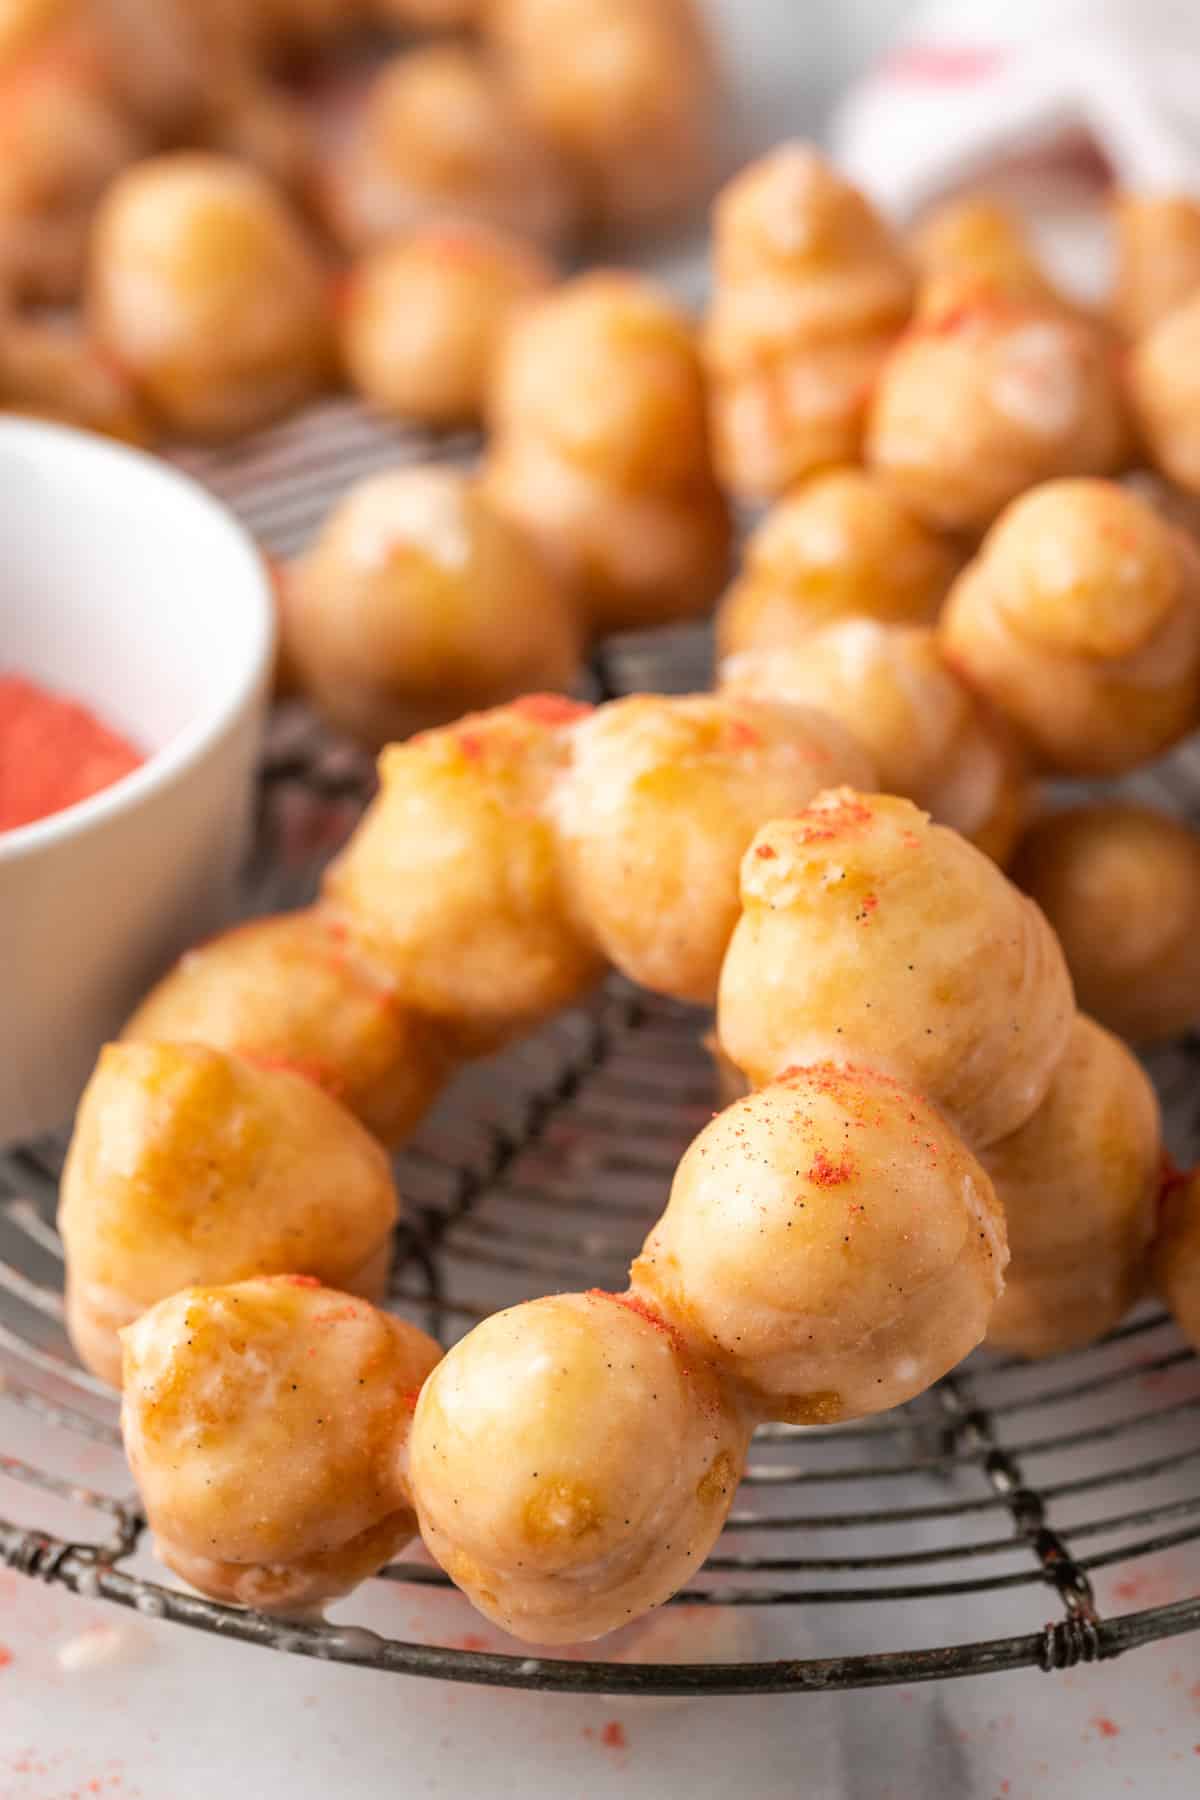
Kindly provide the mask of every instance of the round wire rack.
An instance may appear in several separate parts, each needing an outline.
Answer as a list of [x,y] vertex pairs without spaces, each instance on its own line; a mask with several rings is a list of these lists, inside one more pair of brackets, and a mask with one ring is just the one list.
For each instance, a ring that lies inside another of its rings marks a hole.
[[[1033,1365],[980,1352],[908,1408],[852,1427],[762,1429],[726,1532],[697,1580],[661,1614],[587,1651],[534,1655],[481,1624],[418,1546],[336,1610],[337,1622],[281,1622],[184,1592],[153,1560],[143,1517],[122,1460],[115,1396],[76,1365],[62,1325],[62,1251],[53,1221],[65,1140],[55,1137],[0,1152],[0,1451],[0,1561],[27,1575],[227,1637],[324,1659],[462,1682],[574,1692],[679,1695],[791,1692],[928,1680],[1034,1665],[1052,1672],[1200,1627],[1200,1365],[1159,1308],[1147,1306],[1092,1349]],[[614,978],[597,998],[491,1062],[467,1069],[396,1161],[406,1214],[398,1233],[389,1303],[448,1344],[495,1308],[546,1291],[624,1285],[627,1263],[661,1209],[679,1155],[718,1102],[703,1013],[647,996]],[[469,439],[431,443],[336,404],[235,454],[192,456],[188,465],[236,506],[271,551],[298,549],[336,492],[371,469],[405,459],[470,454]],[[259,832],[244,888],[248,913],[302,904],[371,792],[370,764],[294,712],[274,720],[261,776]],[[708,681],[708,642],[699,630],[613,642],[592,674],[599,691],[685,690]],[[1150,1060],[1177,1157],[1197,1158],[1200,1040],[1176,1044]],[[1136,780],[1134,789],[1181,812],[1200,812],[1200,750],[1190,749]]]

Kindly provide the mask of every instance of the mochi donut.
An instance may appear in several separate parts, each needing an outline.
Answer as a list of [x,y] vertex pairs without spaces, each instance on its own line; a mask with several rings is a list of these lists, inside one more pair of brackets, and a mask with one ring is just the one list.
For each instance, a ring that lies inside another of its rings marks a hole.
[[349,1110],[386,1145],[401,1142],[426,1111],[447,1078],[454,1059],[439,1028],[406,1005],[390,972],[338,917],[321,908],[310,907],[239,924],[187,951],[146,997],[122,1031],[124,1041],[198,1043],[239,1055],[263,1067],[288,1069],[309,1078]]
[[197,1044],[129,1044],[107,1045],[81,1102],[62,1181],[59,1220],[68,1266],[66,1312],[71,1339],[85,1364],[108,1382],[120,1382],[119,1330],[157,1302],[190,1285],[234,1281],[261,1274],[302,1272],[375,1299],[383,1295],[398,1204],[385,1153],[360,1124],[309,1080]]
[[516,1637],[547,1644],[594,1639],[661,1604],[700,1567],[725,1522],[742,1472],[750,1421],[715,1371],[664,1317],[634,1296],[594,1292],[541,1298],[492,1316],[454,1347],[422,1390],[409,1442],[409,1475],[426,1547],[485,1616]]
[[964,680],[1008,718],[1047,768],[1075,775],[1117,775],[1167,750],[1200,720],[1200,583],[1196,552],[1190,542],[1136,495],[1111,482],[1068,480],[1046,484],[1025,495],[1004,513],[952,590],[939,625],[943,654]]
[[328,721],[376,750],[402,736],[529,693],[569,686],[579,673],[583,634],[571,594],[528,536],[496,508],[475,478],[459,470],[431,465],[398,468],[371,475],[351,488],[329,515],[312,547],[292,569],[282,623],[285,654],[299,686]]
[[1013,879],[1038,902],[1060,939],[1080,1005],[1109,1029],[1138,1044],[1178,1036],[1200,1020],[1200,834],[1183,822],[1150,808],[1118,801],[1067,808],[1041,818],[1023,839],[1013,869]]
[[812,631],[849,617],[863,617],[889,624],[932,624],[963,561],[956,549],[939,534],[911,516],[883,482],[866,471],[844,468],[809,477],[774,505],[748,538],[742,570],[724,595],[716,619],[717,650],[722,657],[753,651],[795,650]]
[[738,174],[717,198],[713,221],[714,288],[704,336],[716,464],[722,484],[741,500],[771,500],[820,467],[858,461],[872,386],[911,309],[914,281],[903,249],[868,201],[808,145],[785,144]]
[[739,1381],[765,1416],[806,1425],[862,1417],[903,1403],[926,1389],[982,1341],[1002,1286],[1007,1254],[1003,1213],[985,1171],[925,1098],[875,1070],[853,1065],[821,1064],[787,1071],[778,1081],[721,1111],[689,1147],[676,1172],[667,1208],[633,1267],[633,1289],[678,1321]]
[[124,1330],[123,1437],[160,1558],[185,1580],[213,1598],[283,1615],[303,1615],[337,1598],[377,1571],[415,1535],[416,1521],[401,1457],[418,1391],[441,1354],[437,1345],[416,1328],[304,1276],[283,1275],[226,1285],[190,1287],[161,1302]]
[[993,1142],[1023,1125],[1041,1103],[1068,1041],[1074,1014],[1073,994],[1062,951],[1045,919],[984,854],[903,799],[843,789],[824,792],[797,817],[764,825],[742,862],[742,912],[722,967],[718,1004],[719,1045],[756,1088],[767,1085],[788,1067],[826,1060],[854,1062],[898,1079],[933,1103],[974,1149]]
[[820,711],[773,701],[723,694],[679,696],[638,695],[611,702],[584,719],[573,733],[573,758],[553,801],[567,886],[578,915],[610,961],[629,977],[657,992],[710,1005],[715,998],[722,959],[739,913],[738,868],[757,828],[765,819],[797,810],[832,782],[871,783],[872,764],[849,733]]
[[1004,1287],[988,1327],[988,1343],[1033,1358],[1083,1347],[1114,1327],[1145,1290],[1149,1247],[1155,1227],[1164,1155],[1159,1107],[1152,1085],[1140,1065],[1120,1041],[1082,1013],[1077,1016],[1066,1051],[1038,1110],[1014,1134],[980,1152],[1006,1216],[1011,1258]]
[[943,656],[936,632],[928,627],[885,624],[869,618],[848,617],[815,630],[792,650],[749,651],[731,657],[719,666],[722,691],[817,706],[855,735],[874,763],[878,788],[911,800],[1005,865],[1031,810],[1033,791],[1025,752],[1015,732],[956,675]]
[[1006,505],[1029,488],[1055,477],[1114,474],[1128,461],[1132,446],[1120,366],[1113,341],[1102,324],[1065,314],[1059,306],[1016,300],[1002,292],[943,276],[925,291],[914,325],[888,357],[875,387],[866,434],[865,458],[914,514],[940,529],[970,534],[985,530]]
[[332,341],[323,265],[282,192],[260,173],[228,156],[194,150],[145,159],[120,177],[108,190],[95,220],[87,282],[87,312],[97,342],[129,373],[164,424],[179,435],[199,439],[233,438],[268,423],[320,390],[331,372]]
[[391,975],[405,1004],[443,1024],[460,1043],[493,1045],[577,999],[597,982],[604,964],[591,935],[581,924],[570,900],[552,813],[552,789],[571,758],[571,730],[589,709],[556,696],[535,696],[389,747],[380,758],[381,791],[324,881],[326,901]]
[[677,622],[704,614],[727,578],[731,531],[727,507],[715,483],[709,452],[704,382],[691,323],[664,290],[632,273],[597,271],[570,280],[524,310],[504,340],[487,409],[492,433],[483,473],[488,497],[529,535],[572,588],[596,634]]

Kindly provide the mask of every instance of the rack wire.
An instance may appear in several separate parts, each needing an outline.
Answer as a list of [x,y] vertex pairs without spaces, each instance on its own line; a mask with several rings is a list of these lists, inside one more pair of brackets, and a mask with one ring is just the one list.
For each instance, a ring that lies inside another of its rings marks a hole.
[[[1032,1666],[1053,1672],[1200,1627],[1200,1365],[1159,1308],[1145,1306],[1099,1346],[1035,1365],[980,1352],[921,1399],[895,1413],[850,1427],[762,1429],[727,1529],[701,1574],[658,1619],[580,1655],[530,1655],[498,1633],[462,1632],[474,1619],[441,1573],[415,1549],[339,1609],[339,1622],[282,1622],[184,1592],[150,1558],[147,1528],[122,1460],[115,1397],[76,1364],[63,1329],[61,1248],[53,1220],[65,1143],[54,1137],[0,1153],[0,1449],[0,1564],[152,1616],[299,1655],[460,1682],[567,1692],[674,1695],[798,1692],[936,1679]],[[406,1214],[398,1233],[389,1304],[449,1343],[496,1307],[551,1290],[623,1285],[628,1261],[661,1208],[679,1155],[718,1102],[701,1012],[645,995],[614,977],[597,998],[496,1059],[466,1070],[396,1161]],[[469,440],[431,444],[335,404],[313,430],[287,426],[241,456],[192,458],[192,467],[236,505],[271,549],[288,555],[308,536],[337,484],[404,457],[469,455]],[[370,792],[370,766],[293,712],[276,719],[261,774],[260,832],[244,895],[247,912],[302,904]],[[601,692],[702,685],[709,652],[704,634],[692,631],[614,642],[593,675]],[[1185,1040],[1151,1059],[1175,1154],[1197,1158],[1200,1040]],[[1200,806],[1200,759],[1192,749],[1137,780],[1141,793],[1185,812]],[[398,1612],[422,1628],[395,1634]]]

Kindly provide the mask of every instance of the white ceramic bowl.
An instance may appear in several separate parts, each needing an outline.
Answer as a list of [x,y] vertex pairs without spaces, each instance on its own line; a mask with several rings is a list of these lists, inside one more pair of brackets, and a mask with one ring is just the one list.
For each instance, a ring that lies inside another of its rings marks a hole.
[[13,419],[0,421],[0,671],[24,675],[81,700],[148,754],[144,766],[103,792],[59,814],[0,835],[0,1143],[49,1129],[67,1121],[101,1044],[116,1032],[148,984],[188,942],[214,927],[228,911],[250,820],[254,770],[273,649],[273,611],[265,569],[252,541],[227,511],[191,481],[149,457],[72,430]]

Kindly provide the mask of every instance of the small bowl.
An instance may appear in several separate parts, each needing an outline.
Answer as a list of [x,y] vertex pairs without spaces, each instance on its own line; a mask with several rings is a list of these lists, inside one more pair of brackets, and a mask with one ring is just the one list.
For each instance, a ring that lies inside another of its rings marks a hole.
[[0,671],[23,675],[85,703],[146,753],[144,765],[103,792],[46,819],[0,835],[0,1143],[44,1132],[67,1121],[103,1042],[116,1033],[149,983],[189,943],[227,917],[250,823],[254,774],[274,645],[273,609],[265,568],[252,540],[226,510],[193,482],[149,457],[69,429],[12,419],[0,421]]

